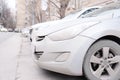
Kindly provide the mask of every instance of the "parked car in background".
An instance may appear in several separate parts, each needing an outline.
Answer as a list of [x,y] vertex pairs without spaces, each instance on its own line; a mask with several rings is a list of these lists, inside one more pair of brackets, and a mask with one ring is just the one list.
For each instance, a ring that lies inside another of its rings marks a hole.
[[1,24],[0,26],[0,32],[8,32],[7,28],[4,28]]
[[6,29],[9,31],[7,32],[11,32],[15,31],[11,28]]
[[3,27],[3,28],[0,29],[1,32],[8,32],[8,30],[7,29]]
[[34,59],[35,61],[41,68],[69,75],[78,76],[84,75],[82,74],[84,73],[87,77],[88,79],[93,80],[112,80],[114,77],[114,80],[118,80],[116,76],[119,72],[120,68],[120,4],[115,3],[117,4],[111,4],[110,6],[104,7],[100,9],[95,10],[92,12],[83,16],[83,18],[80,18],[68,21],[63,21],[60,25],[56,24],[44,27],[39,28],[39,31],[35,34],[37,34],[36,39],[34,44],[35,48],[35,51],[39,51],[34,53]]
[[[83,8],[82,10],[78,10],[73,12],[62,19],[60,20],[50,21],[42,23],[37,24],[32,26],[31,28],[30,37],[31,40],[34,44],[34,40],[37,38],[35,37],[39,35],[36,35],[37,33],[38,32],[42,29],[40,28],[49,27],[56,24],[56,25],[60,25],[63,24],[68,21],[80,18],[83,18],[81,17],[89,13],[90,13],[95,10],[101,8],[101,6],[92,6],[94,7]],[[39,31],[39,29],[40,29],[40,30]]]
[[23,28],[21,32],[24,37],[29,37],[30,35],[30,29],[32,28],[28,27],[25,27],[27,28]]
[[14,32],[19,33],[21,32],[21,29],[20,28],[16,28],[15,27]]

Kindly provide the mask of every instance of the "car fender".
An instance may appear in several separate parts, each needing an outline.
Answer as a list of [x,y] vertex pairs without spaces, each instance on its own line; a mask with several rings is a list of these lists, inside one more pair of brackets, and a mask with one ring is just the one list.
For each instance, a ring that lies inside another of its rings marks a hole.
[[114,19],[110,20],[104,21],[100,23],[89,28],[81,33],[80,35],[86,36],[94,39],[97,40],[105,36],[112,35],[120,38],[120,20],[118,19]]

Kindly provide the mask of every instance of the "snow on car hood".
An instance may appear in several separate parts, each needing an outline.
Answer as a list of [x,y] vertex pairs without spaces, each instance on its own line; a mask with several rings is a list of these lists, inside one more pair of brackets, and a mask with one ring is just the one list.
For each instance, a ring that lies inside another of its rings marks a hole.
[[55,24],[56,24],[62,20],[58,20],[54,21],[50,21],[41,23],[36,24],[30,27],[34,29],[36,28],[40,28],[41,27],[42,28],[47,27],[54,23]]
[[[53,21],[50,21],[36,24],[30,27],[33,29],[32,35],[39,33],[43,30],[48,28],[49,27],[53,25],[56,25],[60,23],[62,24],[63,20],[57,20]],[[64,21],[66,21],[65,19]]]
[[[107,15],[109,16],[100,16],[96,17],[82,18],[71,20],[62,20],[52,21],[49,23],[49,27],[48,25],[47,27],[45,23],[43,27],[42,25],[39,29],[40,30],[36,30],[38,31],[36,32],[38,36],[43,36],[48,35],[55,32],[59,31],[66,28],[73,27],[76,25],[80,25],[84,23],[91,22],[92,22],[96,21],[94,22],[98,21],[99,22],[103,20],[112,18],[112,15]],[[83,27],[82,25],[81,28]]]

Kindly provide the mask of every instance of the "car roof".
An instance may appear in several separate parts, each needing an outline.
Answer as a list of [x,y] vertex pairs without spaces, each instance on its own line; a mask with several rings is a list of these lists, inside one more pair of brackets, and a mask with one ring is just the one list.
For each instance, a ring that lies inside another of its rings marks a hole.
[[89,13],[86,15],[82,17],[90,17],[103,12],[116,9],[120,9],[120,3],[112,3],[110,4],[105,6],[92,12],[93,13]]

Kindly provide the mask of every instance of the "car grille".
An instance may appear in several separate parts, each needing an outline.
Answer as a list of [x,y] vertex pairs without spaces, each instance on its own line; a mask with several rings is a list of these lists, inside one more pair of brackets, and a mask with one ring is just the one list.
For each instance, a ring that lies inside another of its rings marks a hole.
[[40,55],[41,57],[44,52],[42,51],[38,51],[40,52],[34,52],[35,58],[38,60],[40,57]]
[[36,40],[38,41],[42,41],[45,37],[46,36],[38,36]]
[[33,29],[30,29],[30,34],[32,34]]

